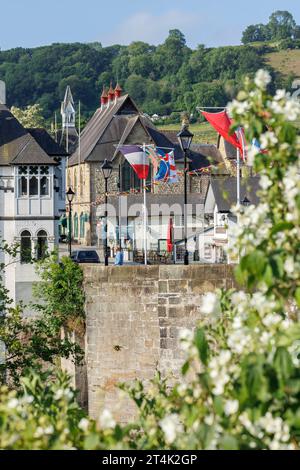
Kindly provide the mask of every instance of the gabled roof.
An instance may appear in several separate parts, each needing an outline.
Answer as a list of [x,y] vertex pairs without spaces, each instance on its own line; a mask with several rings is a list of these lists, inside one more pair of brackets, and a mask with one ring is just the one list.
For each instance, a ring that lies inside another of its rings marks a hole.
[[[92,157],[91,155],[97,144],[117,143],[122,135],[112,137],[111,141],[115,140],[115,142],[101,142],[103,134],[111,123],[115,116],[126,116],[138,114],[138,110],[135,104],[128,94],[122,96],[110,104],[110,106],[105,108],[98,108],[84,129],[81,135],[80,152],[80,162],[89,161],[101,161],[105,158],[99,160]],[[79,158],[78,153],[79,151],[78,147],[70,158],[69,162],[69,166],[78,164]],[[122,129],[122,134],[127,124],[123,119],[124,126]],[[112,158],[113,154],[112,152],[110,159]]]
[[50,156],[66,156],[68,155],[64,148],[56,142],[44,128],[28,128],[27,130],[34,138],[43,150]]
[[[237,181],[235,177],[228,177],[224,178],[212,177],[210,183],[211,187],[214,197],[216,205],[219,212],[230,212],[232,206],[236,204],[237,196]],[[259,190],[259,177],[250,177],[246,178],[241,178],[240,183],[240,199],[242,202],[244,198],[247,197],[251,204],[258,205],[259,199],[257,195],[257,191]],[[206,198],[209,191],[207,189]]]
[[0,105],[0,165],[31,164],[36,164],[55,165],[56,163],[53,159],[48,156],[46,152],[42,149],[33,137],[21,124],[13,115],[5,105]]

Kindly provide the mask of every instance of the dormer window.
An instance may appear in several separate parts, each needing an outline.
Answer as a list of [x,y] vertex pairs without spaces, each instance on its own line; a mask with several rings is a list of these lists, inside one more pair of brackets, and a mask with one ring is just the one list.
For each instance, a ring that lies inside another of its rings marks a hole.
[[31,197],[35,198],[38,197],[50,197],[50,185],[49,166],[39,166],[36,165],[32,166],[18,166],[18,198]]

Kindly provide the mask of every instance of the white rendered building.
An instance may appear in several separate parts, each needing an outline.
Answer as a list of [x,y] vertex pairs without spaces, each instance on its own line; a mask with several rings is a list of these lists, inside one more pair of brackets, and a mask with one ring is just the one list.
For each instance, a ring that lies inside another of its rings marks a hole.
[[44,129],[25,129],[12,114],[4,104],[0,104],[0,237],[10,245],[15,243],[19,245],[17,259],[12,258],[0,251],[0,262],[6,264],[4,279],[6,287],[15,304],[21,301],[27,304],[32,298],[32,284],[38,280],[35,270],[35,260],[42,258],[46,252],[51,252],[58,243],[58,226],[60,217],[65,211],[65,167],[66,153],[50,136]]

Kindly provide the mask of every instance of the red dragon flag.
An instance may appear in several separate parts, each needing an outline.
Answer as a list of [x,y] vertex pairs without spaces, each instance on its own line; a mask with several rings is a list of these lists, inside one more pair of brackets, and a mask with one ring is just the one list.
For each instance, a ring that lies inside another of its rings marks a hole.
[[149,169],[149,158],[147,154],[143,150],[140,146],[134,145],[125,145],[127,146],[122,146],[118,149],[122,153],[133,169],[137,175],[139,179],[146,179],[148,175]]
[[171,253],[173,250],[173,222],[172,218],[170,218],[167,230],[167,249],[168,253]]
[[230,129],[232,124],[232,122],[227,113],[225,109],[224,111],[216,113],[210,113],[203,111],[201,111],[202,114],[206,119],[223,138],[230,143],[235,147],[240,149],[242,155],[243,152],[242,145],[235,133],[231,133]]

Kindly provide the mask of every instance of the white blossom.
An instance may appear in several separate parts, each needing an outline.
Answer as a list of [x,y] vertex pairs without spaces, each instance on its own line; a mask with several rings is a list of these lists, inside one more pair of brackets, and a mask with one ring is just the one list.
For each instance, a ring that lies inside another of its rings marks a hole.
[[164,433],[166,442],[168,444],[172,444],[175,440],[178,434],[183,432],[183,427],[181,423],[177,414],[173,413],[165,417],[159,422],[160,426]]
[[229,416],[236,413],[237,412],[239,407],[239,403],[238,400],[234,399],[235,400],[227,400],[225,403],[224,407],[224,411],[227,416]]
[[218,316],[220,312],[220,308],[219,301],[216,294],[211,292],[208,292],[208,293],[204,295],[203,300],[202,298],[201,312],[206,315],[211,315]]
[[284,265],[284,269],[287,274],[290,275],[294,274],[295,270],[295,266],[293,258],[290,256],[285,260]]
[[86,418],[82,418],[79,423],[78,425],[79,429],[80,429],[85,432],[88,430],[89,426],[89,420]]
[[260,180],[259,182],[261,187],[263,188],[261,189],[267,190],[271,185],[272,187],[272,181],[270,179],[267,175],[261,175]]
[[55,400],[60,400],[64,395],[64,391],[63,389],[59,389],[55,392],[54,397]]
[[13,398],[8,401],[7,406],[9,409],[13,409],[17,407],[19,404],[19,400],[17,398]]
[[271,146],[273,146],[277,144],[278,143],[278,139],[273,131],[267,131],[260,136],[260,140],[261,148],[263,149],[267,149]]
[[112,416],[111,412],[107,409],[104,409],[101,414],[99,418],[99,424],[102,429],[110,429],[115,427],[116,425],[116,423]]
[[181,329],[179,333],[179,339],[181,343],[181,349],[185,351],[188,351],[193,343],[194,335],[193,331],[188,329]]
[[265,90],[267,86],[271,81],[271,77],[268,71],[261,69],[257,71],[254,82],[257,86],[257,87],[263,90]]

